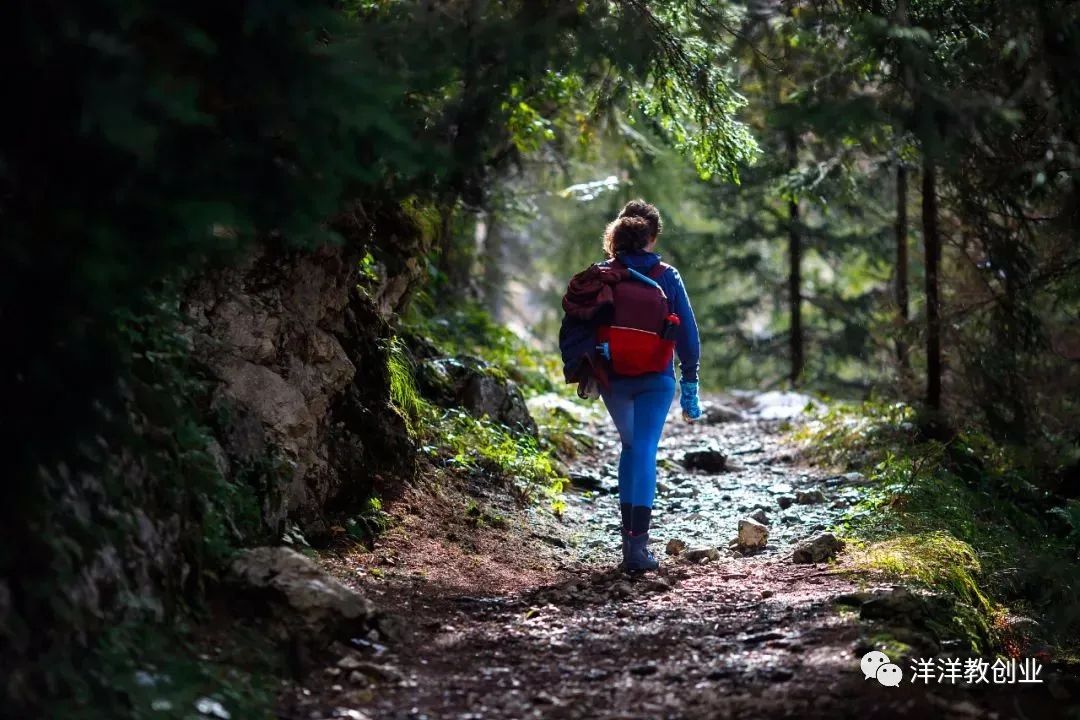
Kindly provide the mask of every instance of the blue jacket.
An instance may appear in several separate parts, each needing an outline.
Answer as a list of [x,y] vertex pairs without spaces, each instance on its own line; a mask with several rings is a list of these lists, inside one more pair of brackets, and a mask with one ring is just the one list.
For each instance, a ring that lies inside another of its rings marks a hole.
[[[697,381],[700,356],[699,331],[685,287],[677,270],[671,266],[657,279],[671,303],[671,310],[679,316],[681,323],[676,345],[676,353],[679,357],[681,374],[683,381]],[[595,329],[590,325],[566,318],[560,334],[560,347],[565,363],[571,363],[576,366],[583,353],[588,352],[595,343]],[[619,255],[619,259],[627,266],[646,275],[661,259],[659,255],[654,253],[639,252]],[[667,374],[674,377],[674,361],[666,369]],[[572,369],[567,366],[567,380],[571,381]],[[610,260],[599,264],[606,267]]]

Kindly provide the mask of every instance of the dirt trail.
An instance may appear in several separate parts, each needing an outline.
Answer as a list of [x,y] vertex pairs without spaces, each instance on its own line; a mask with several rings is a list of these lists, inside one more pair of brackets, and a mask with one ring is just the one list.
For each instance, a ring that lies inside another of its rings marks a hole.
[[[428,538],[422,558],[414,551],[421,533],[419,525],[391,536],[366,559],[348,558],[336,568],[357,579],[355,563],[390,562],[374,581],[359,568],[365,593],[405,620],[391,642],[357,641],[350,657],[320,672],[283,715],[302,718],[521,718],[926,717],[1045,717],[1058,714],[1045,685],[1011,689],[1010,696],[986,687],[911,686],[884,687],[859,672],[859,656],[871,648],[869,626],[842,603],[855,593],[887,592],[890,586],[867,576],[841,574],[826,564],[796,565],[790,560],[793,543],[827,527],[851,503],[859,477],[842,477],[798,465],[776,422],[754,413],[734,421],[686,425],[673,411],[661,448],[653,548],[662,558],[661,572],[634,579],[613,569],[617,561],[616,436],[604,423],[595,427],[596,448],[573,465],[576,488],[567,493],[567,509],[561,524],[535,511],[529,529],[483,532],[467,558]],[[743,558],[726,550],[739,520],[760,508],[767,514],[771,537],[765,551]],[[729,457],[729,470],[716,473],[690,472],[681,465],[686,451],[719,449]],[[719,547],[720,559],[694,565],[663,555],[666,541],[678,537],[691,548]],[[781,509],[779,497],[795,497],[802,490],[812,502]],[[354,670],[357,660],[374,665]]]

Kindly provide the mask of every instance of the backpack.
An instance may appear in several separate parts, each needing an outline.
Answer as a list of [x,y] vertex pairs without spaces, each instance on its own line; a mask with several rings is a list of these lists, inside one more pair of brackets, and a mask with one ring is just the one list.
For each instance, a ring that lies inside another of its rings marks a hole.
[[680,319],[671,311],[668,298],[657,281],[670,266],[660,262],[644,275],[628,267],[619,260],[613,260],[612,266],[627,271],[630,277],[615,284],[609,322],[603,322],[597,327],[596,338],[600,346],[606,346],[612,371],[618,375],[633,376],[664,371],[672,361]]

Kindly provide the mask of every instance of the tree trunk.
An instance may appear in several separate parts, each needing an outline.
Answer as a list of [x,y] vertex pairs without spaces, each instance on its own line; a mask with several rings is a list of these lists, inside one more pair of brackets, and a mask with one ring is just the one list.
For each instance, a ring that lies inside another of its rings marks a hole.
[[925,261],[925,278],[927,341],[926,346],[927,360],[926,406],[934,412],[941,410],[941,379],[942,371],[941,348],[941,327],[939,289],[939,269],[941,253],[941,241],[938,225],[936,189],[936,171],[932,160],[924,155],[922,186],[922,215]]
[[895,232],[896,238],[896,274],[895,299],[897,307],[897,323],[900,333],[896,341],[897,361],[902,370],[907,370],[910,366],[907,345],[903,335],[908,325],[909,317],[908,262],[907,169],[904,163],[900,162],[897,169],[897,199]]
[[482,245],[480,251],[483,268],[483,298],[485,306],[495,322],[503,322],[505,276],[504,267],[504,247],[502,230],[498,222],[497,215],[491,211],[484,213],[482,236]]
[[[802,259],[802,240],[801,235],[799,201],[794,195],[788,202],[789,220],[788,226],[789,240],[789,296],[790,318],[790,352],[791,358],[790,379],[792,386],[798,386],[802,378],[804,367],[804,343],[802,317],[801,269]],[[787,140],[789,166],[793,171],[797,166],[797,138],[794,132],[789,132]]]
[[458,241],[454,236],[453,227],[453,211],[445,211],[439,233],[438,246],[440,250],[437,262],[437,266],[442,278],[441,292],[451,304],[464,300],[470,296],[471,268],[474,258],[474,253],[470,243]]

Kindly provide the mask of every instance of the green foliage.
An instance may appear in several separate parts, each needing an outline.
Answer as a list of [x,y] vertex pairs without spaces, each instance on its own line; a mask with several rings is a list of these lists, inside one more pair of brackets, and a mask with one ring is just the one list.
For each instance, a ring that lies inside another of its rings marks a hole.
[[817,417],[798,437],[808,454],[821,462],[859,469],[868,475],[871,484],[861,490],[862,498],[844,517],[837,531],[856,541],[855,563],[904,577],[949,595],[978,612],[963,621],[978,631],[1007,605],[1013,611],[1041,615],[1050,624],[1062,648],[1080,641],[1080,549],[1074,525],[1054,521],[1076,514],[1076,502],[1057,505],[1030,481],[1034,466],[978,432],[963,432],[948,443],[920,440],[910,407],[894,403],[867,403],[861,406],[834,404]]
[[421,423],[431,415],[431,409],[428,404],[418,392],[414,377],[414,369],[406,350],[400,339],[395,337],[390,341],[387,354],[387,362],[391,403],[408,423],[410,431],[414,434],[419,432]]
[[353,517],[349,518],[345,524],[345,530],[349,537],[356,541],[369,543],[391,527],[392,520],[391,516],[383,510],[382,500],[376,495],[367,498],[361,511]]
[[[730,37],[729,28],[739,19],[729,6],[678,2],[656,3],[652,11],[644,11],[658,21],[652,28],[666,42],[677,48],[676,52],[655,54],[648,81],[631,94],[644,118],[652,124],[672,146],[690,157],[703,181],[717,175],[738,182],[740,168],[752,162],[758,151],[757,142],[747,125],[737,119],[747,100],[734,91],[730,66],[715,63],[716,54],[725,52]],[[627,4],[641,12],[641,6],[635,3]],[[628,119],[634,121],[633,113]]]
[[992,610],[992,605],[977,584],[982,571],[980,562],[971,546],[957,539],[945,531],[929,531],[922,533],[903,535],[873,543],[854,553],[852,559],[856,566],[879,570],[898,578],[913,580],[927,587],[938,589],[943,588],[971,605],[986,611]]
[[866,466],[878,463],[888,448],[913,443],[915,411],[906,403],[881,403],[869,402],[858,405],[837,402],[828,404],[808,422],[800,427],[795,436],[815,458],[835,466]]
[[[556,516],[566,508],[561,496],[563,488],[555,457],[572,457],[583,446],[591,445],[593,440],[580,432],[581,418],[556,404],[541,403],[539,413],[534,415],[538,429],[538,438],[523,434],[486,418],[478,419],[458,407],[443,411],[426,405],[425,424],[422,433],[425,453],[464,473],[484,473],[507,480],[523,501],[547,500]],[[536,396],[559,388],[570,394],[568,386],[555,383],[558,359],[529,347],[510,331],[492,320],[490,314],[474,303],[465,303],[452,310],[442,309],[437,314],[429,296],[423,296],[413,306],[405,326],[410,335],[442,356],[466,355],[481,358],[487,365],[486,371],[517,382],[527,395]],[[481,514],[471,519],[481,524],[499,524]]]
[[494,473],[520,483],[521,487],[529,493],[538,488],[546,490],[556,481],[557,475],[551,457],[539,447],[536,439],[526,435],[516,435],[501,424],[485,419],[477,419],[460,409],[450,409],[441,414],[430,427],[426,451],[433,456],[445,457],[451,466],[469,471]]

